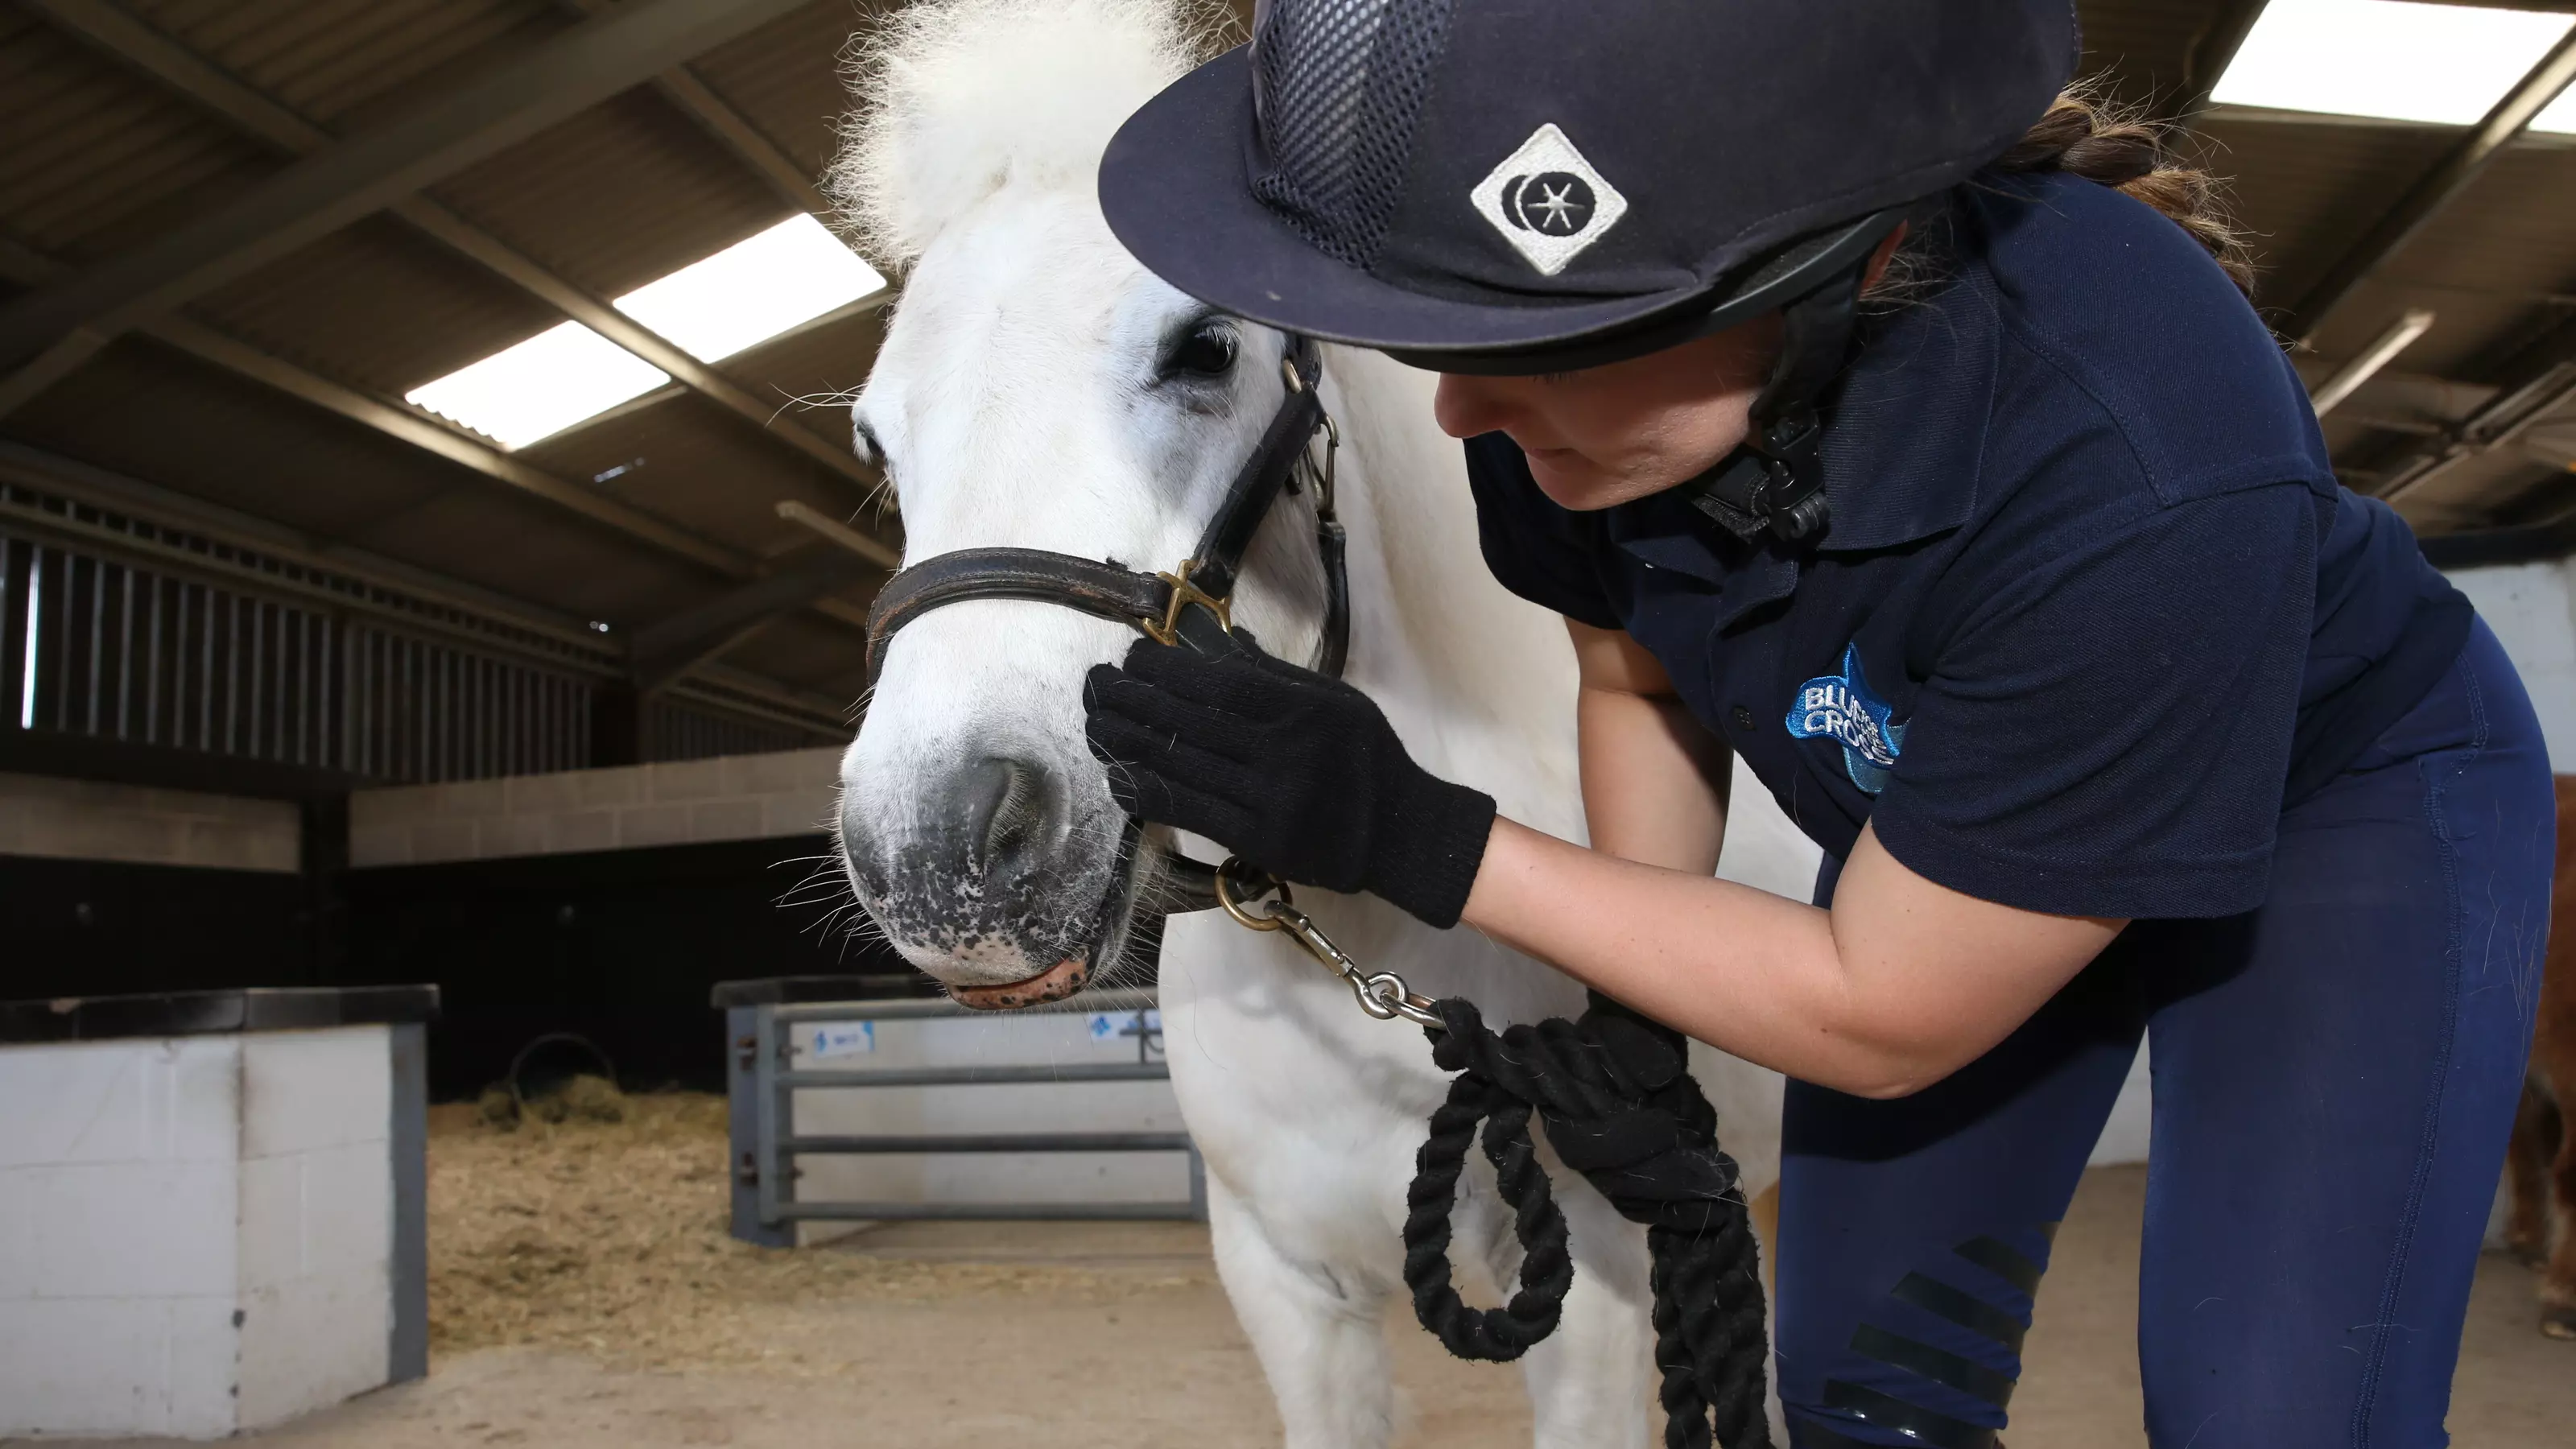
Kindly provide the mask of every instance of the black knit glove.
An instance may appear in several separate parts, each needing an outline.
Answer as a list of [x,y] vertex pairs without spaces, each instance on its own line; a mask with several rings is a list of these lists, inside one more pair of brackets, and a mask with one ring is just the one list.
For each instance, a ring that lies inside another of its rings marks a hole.
[[1440,929],[1457,923],[1478,868],[1496,810],[1490,796],[1433,777],[1413,763],[1375,703],[1346,683],[1273,659],[1237,630],[1238,652],[1215,658],[1139,640],[1121,668],[1103,664],[1090,672],[1085,693],[1089,747],[1105,764],[1116,801],[1132,815],[1209,837],[1281,879],[1341,892],[1369,891]]

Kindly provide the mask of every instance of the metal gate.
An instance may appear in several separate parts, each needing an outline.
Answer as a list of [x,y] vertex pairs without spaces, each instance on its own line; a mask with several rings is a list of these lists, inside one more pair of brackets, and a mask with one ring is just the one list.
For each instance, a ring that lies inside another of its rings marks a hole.
[[[801,1134],[795,1124],[795,1094],[801,1090],[1085,1084],[1169,1080],[1169,1066],[1152,1058],[1144,1014],[1157,1008],[1152,990],[1100,991],[997,1018],[940,999],[738,1004],[756,983],[728,983],[717,990],[717,1004],[727,1009],[729,1101],[734,1172],[731,1229],[736,1238],[769,1246],[793,1246],[800,1221],[973,1220],[1206,1220],[1205,1165],[1186,1132],[1132,1131],[882,1135]],[[825,1154],[1075,1153],[1187,1152],[1189,1192],[1186,1202],[914,1202],[814,1200],[799,1193],[797,1157]],[[1002,1020],[1040,1014],[1130,1015],[1138,1055],[1134,1062],[821,1069],[793,1065],[792,1036],[797,1025],[967,1018]]]

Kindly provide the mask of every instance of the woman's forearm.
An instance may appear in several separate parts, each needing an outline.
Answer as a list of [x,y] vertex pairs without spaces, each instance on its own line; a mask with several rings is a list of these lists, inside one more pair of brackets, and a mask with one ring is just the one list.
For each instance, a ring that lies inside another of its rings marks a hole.
[[1833,912],[1709,876],[1618,859],[1498,818],[1465,911],[1466,924],[1545,961],[1695,1038],[1795,1077],[1867,1097],[1903,1096],[1947,1075],[2003,1039],[2109,943],[2124,923],[2042,915],[1981,901],[1934,884],[1897,863],[1865,829],[1840,880]]
[[1626,635],[1568,620],[1582,682],[1577,705],[1583,792],[1592,848],[1586,849],[1498,818],[1465,908],[1464,921],[1705,1042],[1800,1078],[1865,1096],[1898,1096],[1937,1080],[1997,1043],[2108,943],[2122,923],[2045,916],[1973,898],[1929,881],[1894,860],[1865,826],[1844,867],[1832,912],[1712,877],[1723,841],[1732,758],[1724,743],[1687,713],[1662,666]]
[[1583,848],[1499,819],[1465,911],[1465,924],[1546,961],[1699,1040],[1803,1079],[1870,1094],[1909,1078],[1883,1046],[1867,1041],[1846,1021],[1854,1014],[1828,912],[1759,890],[1715,879],[1696,868],[1646,864]]

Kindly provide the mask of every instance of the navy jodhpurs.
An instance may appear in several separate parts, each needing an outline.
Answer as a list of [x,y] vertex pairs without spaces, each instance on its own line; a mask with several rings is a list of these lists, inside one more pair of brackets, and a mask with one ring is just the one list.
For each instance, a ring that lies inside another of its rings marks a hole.
[[2283,816],[2266,904],[2223,920],[2139,922],[2013,1036],[1963,1071],[1915,1096],[1882,1103],[1792,1082],[1786,1106],[1777,1303],[1778,1383],[1797,1449],[1859,1444],[1988,1449],[2002,1427],[2051,1241],[2144,1033],[2150,1039],[2154,1097],[2138,1325],[2148,1436],[2155,1449],[2405,1449],[2439,1446],[2470,1285],[2522,1081],[2548,919],[2554,836],[2553,786],[2534,710],[2492,633],[2480,622],[2453,671],[2349,770]]

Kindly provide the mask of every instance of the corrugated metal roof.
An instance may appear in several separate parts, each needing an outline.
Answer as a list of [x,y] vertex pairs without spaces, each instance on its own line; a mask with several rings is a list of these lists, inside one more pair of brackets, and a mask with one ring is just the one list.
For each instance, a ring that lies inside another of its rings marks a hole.
[[541,133],[441,183],[433,192],[469,219],[601,298],[622,294],[775,223],[790,214],[783,201],[705,131],[648,88],[639,88]]
[[8,433],[17,440],[296,528],[319,539],[345,542],[559,611],[621,623],[643,622],[721,589],[721,581],[616,540],[570,515],[338,417],[308,408],[263,387],[211,371],[147,341],[125,341],[9,418]]
[[[405,444],[148,342],[123,342],[3,421],[8,435],[567,611],[627,624],[668,616],[723,589],[712,574]],[[293,160],[146,74],[20,8],[0,9],[0,238],[81,265],[121,253],[224,203]],[[583,291],[610,298],[752,233],[786,214],[776,185],[649,82],[501,151],[431,187],[433,197]],[[2516,348],[2567,316],[2576,281],[2576,144],[2532,141],[2514,149],[2328,321],[2303,369],[2320,377],[2408,306],[2432,306],[2441,319],[2389,375],[2328,422],[2338,456],[2366,484],[2426,442],[2420,421],[2404,373],[2490,382]],[[559,321],[555,309],[388,215],[347,227],[189,304],[194,318],[326,380],[387,399]],[[368,129],[580,24],[589,5],[547,0],[123,0],[130,12],[253,89],[337,135]],[[523,460],[586,488],[592,475],[643,460],[597,491],[749,557],[811,544],[773,515],[785,497],[846,517],[867,490],[704,399],[683,393],[638,404],[526,450]],[[2265,306],[2288,307],[2460,136],[2454,129],[2218,114],[2202,132],[2261,254]],[[842,109],[839,53],[862,16],[850,0],[819,0],[692,61],[694,74],[807,174],[826,162]],[[722,363],[720,371],[782,411],[767,430],[803,429],[846,446],[845,409],[796,405],[859,386],[881,334],[873,314],[809,330]],[[2082,0],[2086,55],[2118,96],[2174,100],[2201,40],[2232,6],[2219,0]],[[2409,514],[2443,528],[2527,515],[2563,488],[2530,454],[2502,449],[2462,464],[2406,498]],[[857,647],[847,627],[804,617],[768,630],[734,657],[779,678],[856,689]]]
[[550,0],[125,0],[129,10],[248,84],[331,130],[351,129],[456,74],[488,67],[508,53],[563,31],[576,19]]
[[390,217],[378,215],[323,239],[196,302],[190,312],[261,349],[392,398],[555,325],[563,319],[553,308]]
[[695,532],[751,556],[767,555],[805,539],[798,529],[777,519],[775,502],[791,498],[836,513],[854,503],[853,490],[824,474],[820,466],[761,439],[749,423],[686,394],[604,424],[580,427],[522,449],[520,455],[560,476],[586,480],[619,467],[626,470],[598,485],[603,492],[661,516],[683,521]]
[[266,148],[212,124],[191,104],[136,82],[130,71],[22,11],[0,10],[0,193],[0,223],[15,239],[74,261],[89,261],[141,243],[172,223],[217,205],[274,168]]
[[2078,9],[2085,70],[2102,75],[2122,97],[2142,103],[2157,94],[2169,94],[2184,85],[2186,62],[2195,44],[2222,8],[2211,0],[2081,0]]
[[837,124],[849,105],[838,72],[838,55],[853,33],[865,28],[868,19],[856,6],[825,4],[806,7],[699,58],[692,67],[702,79],[752,121],[770,139],[812,175],[820,175],[836,145]]

